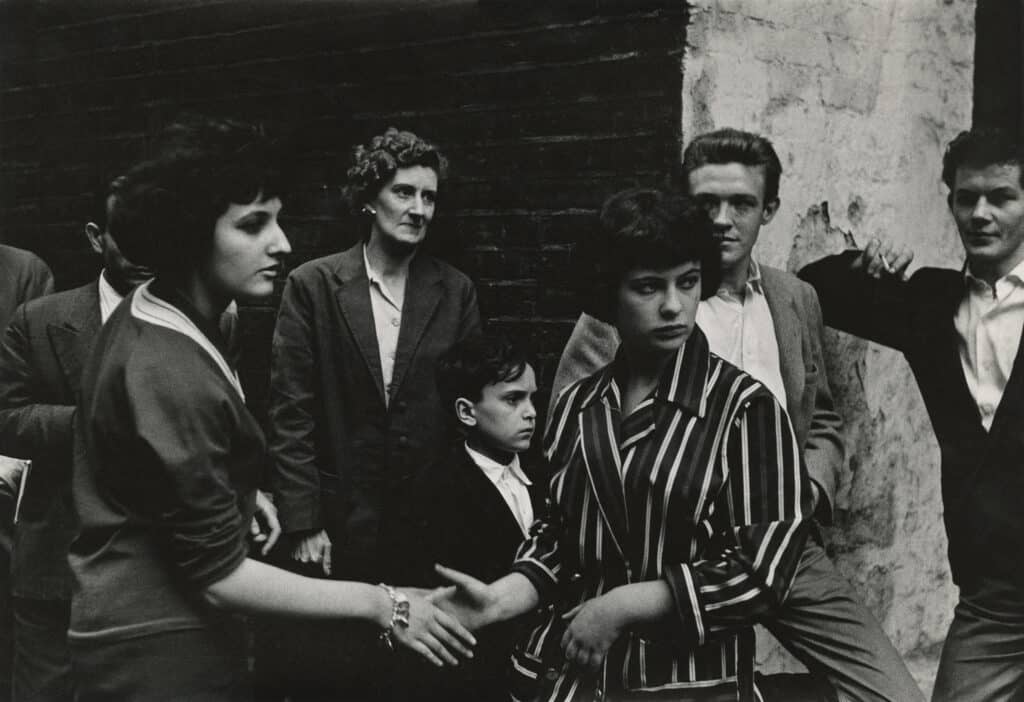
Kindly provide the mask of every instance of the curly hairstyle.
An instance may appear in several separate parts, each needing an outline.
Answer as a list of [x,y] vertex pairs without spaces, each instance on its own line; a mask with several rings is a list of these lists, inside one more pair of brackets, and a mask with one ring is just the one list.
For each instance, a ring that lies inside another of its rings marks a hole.
[[942,180],[951,191],[954,187],[957,169],[962,166],[982,168],[992,165],[1017,165],[1020,171],[1020,185],[1024,188],[1024,142],[1009,130],[992,127],[977,127],[968,131],[962,131],[949,143],[943,156],[942,171]]
[[615,295],[622,279],[631,269],[642,268],[662,270],[691,261],[699,261],[701,268],[701,300],[715,295],[721,279],[720,249],[714,241],[712,221],[693,200],[685,196],[651,188],[633,188],[611,195],[602,206],[596,232],[580,242],[578,268],[586,283],[584,308],[587,313],[609,323],[614,323]]
[[444,179],[447,173],[447,161],[437,147],[421,138],[412,132],[390,127],[383,134],[373,137],[368,144],[355,146],[353,150],[354,164],[347,172],[348,184],[345,191],[349,205],[353,212],[358,212],[362,206],[374,198],[383,186],[399,168],[421,166],[434,169],[439,181]]
[[154,157],[135,166],[125,175],[118,190],[118,204],[109,225],[124,255],[133,262],[153,269],[157,274],[182,271],[196,265],[209,250],[216,221],[232,203],[247,204],[259,197],[264,200],[279,196],[283,181],[283,156],[279,144],[269,137],[262,126],[233,120],[192,116],[171,124],[161,136]]

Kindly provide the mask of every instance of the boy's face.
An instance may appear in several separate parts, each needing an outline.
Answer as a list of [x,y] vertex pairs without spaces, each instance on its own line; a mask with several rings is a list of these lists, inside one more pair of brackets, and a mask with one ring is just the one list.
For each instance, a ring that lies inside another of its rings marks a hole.
[[721,164],[708,164],[694,169],[688,176],[688,189],[693,199],[704,208],[713,221],[715,234],[721,253],[722,268],[724,273],[739,272],[747,267],[761,227],[771,221],[778,207],[778,200],[768,203],[764,203],[765,181],[765,166],[750,166],[738,163]]
[[694,329],[695,317],[701,294],[701,270],[699,262],[691,261],[665,269],[633,268],[622,277],[617,289],[615,318],[618,331],[623,345],[634,357],[660,357],[678,351]]
[[531,399],[537,389],[534,370],[528,363],[519,377],[510,381],[486,385],[482,390],[481,397],[472,407],[472,424],[480,445],[502,453],[518,453],[528,449],[535,429],[537,415]]
[[1024,191],[1022,191],[1020,166],[1011,164],[993,164],[983,167],[960,166],[956,171],[953,189],[949,197],[949,204],[971,267],[972,273],[987,280],[994,280],[1006,275],[1024,259]]

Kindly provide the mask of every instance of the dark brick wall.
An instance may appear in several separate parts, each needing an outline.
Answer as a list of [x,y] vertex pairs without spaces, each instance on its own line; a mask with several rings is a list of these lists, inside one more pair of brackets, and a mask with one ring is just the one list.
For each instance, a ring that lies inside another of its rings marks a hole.
[[[513,334],[535,350],[546,386],[579,306],[566,281],[573,239],[587,228],[597,206],[610,193],[632,184],[661,182],[680,150],[681,59],[685,24],[682,2],[576,0],[569,2],[434,0],[323,1],[151,0],[0,0],[3,45],[0,49],[0,238],[37,251],[54,267],[60,288],[78,284],[96,273],[96,262],[88,255],[82,230],[89,190],[144,154],[153,134],[181,109],[272,121],[295,135],[295,188],[286,201],[286,228],[295,249],[292,264],[339,249],[363,233],[344,214],[339,197],[351,146],[392,125],[413,130],[441,144],[453,166],[431,234],[431,245],[475,279],[489,327]],[[247,352],[243,367],[256,406],[262,402],[275,302],[242,310]]]

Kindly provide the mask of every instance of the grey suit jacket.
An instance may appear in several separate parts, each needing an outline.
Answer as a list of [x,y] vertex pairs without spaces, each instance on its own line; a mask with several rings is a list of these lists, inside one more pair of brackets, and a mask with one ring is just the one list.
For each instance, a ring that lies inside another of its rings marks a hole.
[[98,286],[95,280],[82,287],[31,301],[17,309],[0,345],[0,451],[34,461],[28,477],[15,536],[12,575],[14,594],[39,599],[70,599],[70,573],[67,563],[68,546],[75,533],[70,497],[72,450],[72,423],[83,370],[101,325]]
[[[797,440],[803,448],[803,456],[809,475],[818,485],[827,503],[819,506],[818,515],[827,523],[831,521],[838,473],[844,463],[844,450],[841,435],[842,421],[836,412],[824,365],[821,340],[823,329],[821,310],[814,289],[792,274],[761,264],[761,275],[779,346],[781,372],[786,394],[787,408]],[[615,328],[583,313],[578,320],[559,362],[552,391],[552,404],[560,391],[575,380],[590,375],[613,360],[619,341]]]

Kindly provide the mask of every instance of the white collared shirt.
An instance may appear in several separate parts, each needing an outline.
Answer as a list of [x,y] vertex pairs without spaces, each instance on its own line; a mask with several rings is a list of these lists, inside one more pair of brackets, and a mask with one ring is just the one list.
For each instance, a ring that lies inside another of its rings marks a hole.
[[105,268],[100,273],[98,284],[101,320],[101,324],[105,323],[116,307],[123,300],[123,296],[118,293],[108,281],[105,275]]
[[364,262],[369,283],[369,293],[380,357],[381,369],[386,405],[390,397],[390,386],[392,381],[402,316],[402,303],[391,293],[383,279],[371,266],[368,258],[365,244],[363,250]]
[[472,449],[467,443],[465,447],[467,454],[496,488],[502,496],[519,525],[524,535],[527,535],[534,518],[534,514],[528,488],[532,483],[521,469],[518,455],[515,455],[510,465],[503,465]]
[[1024,262],[1020,262],[1010,273],[996,281],[994,288],[965,270],[967,293],[961,302],[954,318],[954,324],[959,337],[959,354],[968,388],[977,405],[981,421],[986,430],[990,429],[1017,354],[1024,324]]
[[741,369],[762,383],[771,391],[782,406],[786,408],[786,394],[782,378],[778,344],[771,312],[765,295],[759,266],[751,259],[749,275],[742,298],[738,298],[724,288],[720,288],[715,295],[699,303],[695,320],[707,338],[712,352]]

